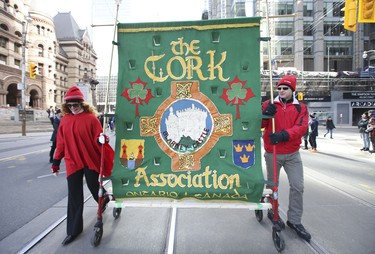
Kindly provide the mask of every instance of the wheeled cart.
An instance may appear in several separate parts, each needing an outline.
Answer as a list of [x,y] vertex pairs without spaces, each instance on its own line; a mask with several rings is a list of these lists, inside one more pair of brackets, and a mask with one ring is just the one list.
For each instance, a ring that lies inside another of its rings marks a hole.
[[[119,217],[122,208],[131,206],[152,207],[170,207],[243,208],[256,210],[256,217],[260,222],[263,217],[262,210],[273,209],[273,220],[278,222],[277,188],[273,188],[271,193],[264,194],[264,180],[261,164],[261,102],[262,98],[260,76],[260,17],[253,18],[174,22],[118,24],[117,29],[119,67],[115,115],[116,121],[116,138],[114,168],[111,178],[114,201],[109,202],[114,209],[114,218]],[[275,223],[273,227],[273,239],[279,252],[285,248],[279,224]],[[97,246],[102,236],[102,226],[99,221],[92,245]]]

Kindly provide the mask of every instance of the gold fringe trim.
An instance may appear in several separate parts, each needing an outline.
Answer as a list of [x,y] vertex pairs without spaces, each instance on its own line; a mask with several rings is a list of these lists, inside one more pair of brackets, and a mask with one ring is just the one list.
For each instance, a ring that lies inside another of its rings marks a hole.
[[218,29],[226,29],[237,28],[256,27],[261,25],[258,23],[245,23],[243,24],[218,24],[214,25],[196,26],[186,26],[166,27],[157,27],[137,28],[120,28],[117,32],[124,33],[144,32],[157,31],[173,31],[180,30],[193,29],[201,31],[205,30]]

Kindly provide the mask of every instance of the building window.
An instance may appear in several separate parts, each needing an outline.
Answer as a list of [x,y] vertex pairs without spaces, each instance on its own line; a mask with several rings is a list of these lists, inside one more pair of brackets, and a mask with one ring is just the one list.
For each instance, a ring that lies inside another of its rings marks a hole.
[[312,36],[313,34],[314,29],[313,28],[313,23],[311,22],[304,22],[303,29],[303,35],[306,36]]
[[38,56],[43,57],[44,55],[44,49],[43,45],[39,44],[38,47]]
[[277,15],[282,15],[293,14],[294,10],[293,5],[293,3],[289,3],[291,2],[287,3],[277,3]]
[[7,47],[8,39],[4,37],[1,37],[0,35],[0,47],[5,48],[6,50]]
[[308,2],[304,1],[303,14],[304,17],[313,17],[313,2],[311,1],[312,2]]
[[344,16],[344,12],[342,10],[345,6],[345,2],[343,1],[341,2],[333,2],[333,16],[336,17],[342,17]]
[[5,64],[7,63],[7,56],[5,55],[0,54],[0,63]]
[[279,55],[292,55],[293,53],[293,51],[294,41],[281,41],[280,44],[280,51]]
[[14,59],[14,65],[20,67],[21,65],[21,61],[17,59]]
[[[330,56],[348,56],[352,54],[352,42],[350,41],[327,41],[326,46],[326,56],[329,53]],[[328,51],[329,48],[329,52]]]
[[337,22],[325,22],[324,25],[324,35],[327,36],[339,36],[346,32],[345,31],[341,21]]
[[277,22],[275,25],[275,35],[280,36],[292,36],[293,34],[293,22]]
[[304,55],[313,55],[313,41],[304,41]]
[[234,2],[233,10],[234,15],[235,13],[235,17],[246,17],[245,6],[245,2],[237,2],[235,4]]
[[8,26],[5,24],[1,24],[0,27],[2,30],[9,31]]
[[20,54],[21,54],[22,45],[18,43],[14,43],[14,52]]

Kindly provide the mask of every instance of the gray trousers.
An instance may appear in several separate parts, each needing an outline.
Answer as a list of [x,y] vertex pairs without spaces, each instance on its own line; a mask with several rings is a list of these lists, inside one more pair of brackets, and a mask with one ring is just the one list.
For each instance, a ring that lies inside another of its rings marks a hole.
[[[277,154],[277,166],[278,178],[279,180],[280,171],[281,167],[283,167],[287,175],[290,187],[289,192],[289,205],[287,215],[288,221],[294,224],[301,224],[301,222],[303,211],[303,201],[304,183],[303,166],[299,151],[289,154]],[[268,181],[274,182],[273,163],[273,153],[269,153],[265,152],[264,156],[266,164]]]

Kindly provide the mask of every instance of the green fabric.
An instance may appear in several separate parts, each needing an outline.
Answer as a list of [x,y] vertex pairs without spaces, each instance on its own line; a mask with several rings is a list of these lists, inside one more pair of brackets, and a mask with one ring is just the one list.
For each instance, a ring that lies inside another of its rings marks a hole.
[[116,135],[115,164],[111,178],[116,199],[137,198],[194,198],[200,200],[225,200],[258,202],[262,194],[264,183],[261,165],[261,130],[260,57],[260,17],[237,19],[154,23],[118,24],[118,55],[119,65],[116,112]]

